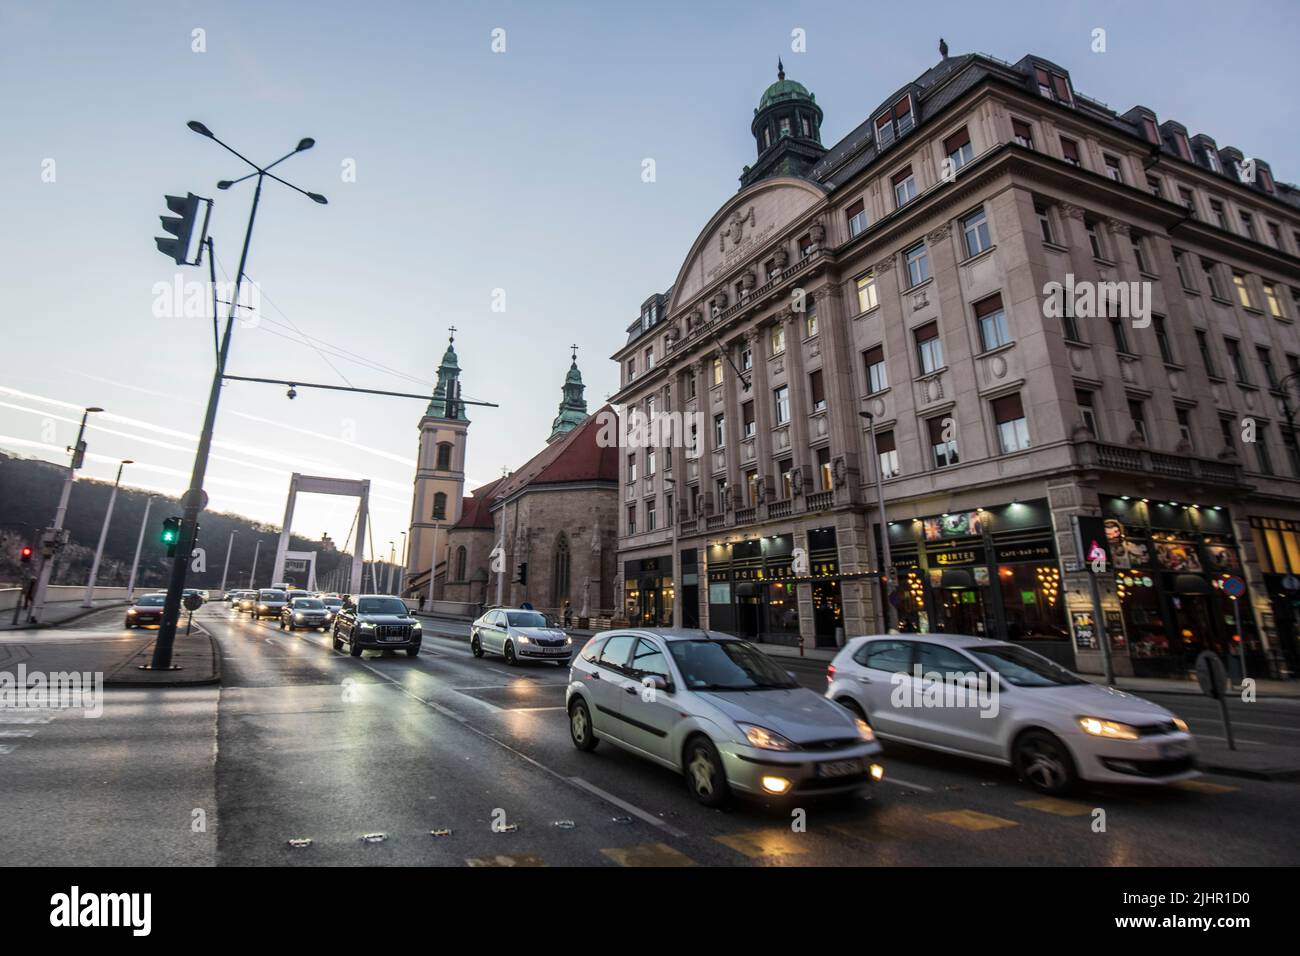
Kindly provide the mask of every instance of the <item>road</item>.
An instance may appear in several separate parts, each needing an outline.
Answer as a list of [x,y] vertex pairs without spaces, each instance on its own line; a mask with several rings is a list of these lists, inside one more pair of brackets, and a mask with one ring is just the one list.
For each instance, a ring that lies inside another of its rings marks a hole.
[[[1042,800],[998,767],[901,748],[886,750],[886,779],[865,799],[806,804],[805,831],[792,826],[792,808],[749,804],[718,812],[697,806],[679,777],[606,745],[587,755],[569,741],[563,702],[567,671],[543,663],[509,668],[501,660],[472,658],[461,625],[429,624],[420,657],[337,654],[324,633],[282,633],[274,623],[237,619],[220,603],[201,610],[194,619],[219,639],[225,661],[222,687],[166,690],[109,689],[102,717],[92,721],[69,714],[0,716],[0,858],[10,864],[562,865],[1293,865],[1299,862],[1300,784],[1208,776],[1174,788],[1088,790],[1068,800]],[[1300,702],[1237,704],[1238,734],[1255,740],[1300,743]],[[1216,711],[1193,697],[1161,699],[1205,735],[1220,735]],[[824,688],[823,665],[782,660],[809,687]],[[113,633],[121,622],[117,611],[92,616],[78,626]],[[1104,811],[1104,832],[1095,830],[1096,810]]]

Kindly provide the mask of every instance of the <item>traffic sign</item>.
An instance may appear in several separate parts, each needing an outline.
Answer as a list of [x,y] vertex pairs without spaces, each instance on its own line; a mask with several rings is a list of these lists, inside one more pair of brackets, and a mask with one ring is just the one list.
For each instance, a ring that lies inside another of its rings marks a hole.
[[1246,582],[1239,576],[1231,575],[1222,580],[1221,589],[1232,598],[1237,598],[1243,595],[1246,589]]

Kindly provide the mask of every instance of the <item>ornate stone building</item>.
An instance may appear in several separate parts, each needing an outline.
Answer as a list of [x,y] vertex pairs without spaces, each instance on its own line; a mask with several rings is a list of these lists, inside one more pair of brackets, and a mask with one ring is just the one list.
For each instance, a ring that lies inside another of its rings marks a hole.
[[[1300,190],[1274,180],[1269,165],[1137,106],[1121,114],[1075,91],[1066,69],[1032,54],[1011,65],[985,55],[945,57],[891,94],[837,145],[820,144],[821,109],[810,92],[780,72],[754,112],[757,160],[694,240],[669,291],[649,297],[618,352],[623,410],[686,415],[686,438],[667,447],[622,448],[619,555],[625,613],[633,622],[668,623],[680,587],[683,621],[772,641],[833,645],[839,635],[878,632],[888,623],[904,628],[1008,636],[1083,670],[1099,670],[1105,640],[1119,673],[1181,673],[1202,647],[1227,652],[1244,635],[1252,675],[1295,668],[1295,618],[1300,601],[1300,457],[1291,416],[1300,375]],[[1098,605],[1077,559],[1074,516],[1102,517],[1113,559],[1101,575]],[[1240,632],[1223,582],[1228,575],[1246,580]],[[877,468],[884,480],[885,522],[874,489]]]

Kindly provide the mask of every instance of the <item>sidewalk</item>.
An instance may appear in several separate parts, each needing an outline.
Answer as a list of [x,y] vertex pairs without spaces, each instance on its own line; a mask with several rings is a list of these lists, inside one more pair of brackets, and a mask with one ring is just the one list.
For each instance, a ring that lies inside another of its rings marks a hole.
[[24,632],[31,640],[18,639],[16,633],[0,643],[0,671],[17,675],[20,664],[27,674],[41,673],[46,675],[71,672],[102,674],[104,685],[117,687],[190,686],[220,683],[221,657],[216,639],[197,627],[188,638],[179,630],[174,644],[173,661],[181,669],[169,671],[141,671],[137,666],[151,662],[157,631],[138,632],[126,635],[69,628],[48,627]]
[[[1115,688],[1139,695],[1145,693],[1165,693],[1205,697],[1198,682],[1191,679],[1167,678],[1141,678],[1118,676],[1115,680]],[[1300,699],[1300,681],[1256,678],[1255,688],[1258,699]],[[1099,684],[1104,684],[1104,676],[1095,674],[1080,674],[1086,679]]]
[[19,609],[19,619],[17,624],[13,623],[13,607],[0,613],[0,632],[19,630],[36,630],[63,626],[106,608],[125,607],[128,602],[112,600],[101,600],[92,608],[84,608],[79,601],[63,601],[46,604],[42,622],[38,624],[27,624],[28,610]]

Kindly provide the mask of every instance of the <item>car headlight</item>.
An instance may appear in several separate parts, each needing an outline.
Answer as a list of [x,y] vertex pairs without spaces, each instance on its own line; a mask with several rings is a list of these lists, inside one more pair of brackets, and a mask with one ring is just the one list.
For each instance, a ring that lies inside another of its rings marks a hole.
[[258,604],[258,610],[267,610],[268,606],[264,604],[260,604],[259,606]]
[[373,630],[375,626],[373,623],[364,623],[364,622],[359,625],[361,630]]
[[422,623],[418,622],[414,622],[412,625],[412,631],[417,632],[422,631]]
[[761,749],[780,751],[790,751],[796,749],[795,745],[782,735],[761,726],[738,722],[737,726],[741,729],[750,744]]
[[1180,718],[1174,716],[1173,722],[1179,731],[1186,733],[1190,733],[1188,724]]
[[528,637],[524,635],[519,635],[518,639],[521,644],[527,644],[531,642]]
[[870,742],[876,740],[874,732],[868,723],[863,718],[855,718],[855,725],[857,729],[859,737],[864,741]]
[[1077,718],[1078,724],[1083,731],[1089,735],[1111,739],[1130,740],[1137,740],[1140,736],[1137,730],[1132,726],[1122,723],[1089,716],[1082,716]]
[[293,617],[297,620],[302,620],[304,615],[300,612],[295,612]]
[[132,616],[138,613],[135,608],[132,608],[127,611],[128,616]]
[[573,639],[570,637],[566,637],[565,641],[566,645],[570,645],[573,643]]

